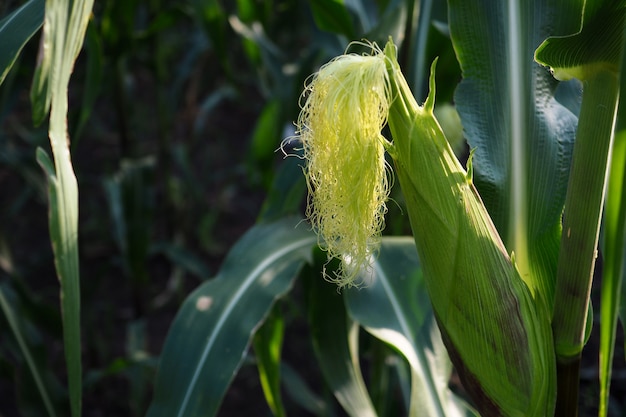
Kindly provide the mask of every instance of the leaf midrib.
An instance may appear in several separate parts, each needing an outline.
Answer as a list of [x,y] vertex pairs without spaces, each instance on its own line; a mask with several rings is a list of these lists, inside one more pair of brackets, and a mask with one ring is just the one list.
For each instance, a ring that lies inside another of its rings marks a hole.
[[310,246],[316,242],[316,237],[307,237],[292,243],[273,253],[262,262],[252,271],[227,304],[219,318],[199,360],[189,384],[177,415],[179,417],[183,417],[191,395],[213,345],[224,324],[237,304],[237,302],[247,290],[256,280],[256,278],[272,264],[282,257],[295,250]]

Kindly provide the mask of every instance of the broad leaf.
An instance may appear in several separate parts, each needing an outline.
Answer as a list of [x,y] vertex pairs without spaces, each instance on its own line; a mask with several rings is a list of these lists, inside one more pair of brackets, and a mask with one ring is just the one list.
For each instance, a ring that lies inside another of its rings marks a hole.
[[368,332],[392,346],[405,356],[412,370],[411,381],[411,400],[409,416],[465,416],[474,415],[470,408],[448,388],[452,367],[434,320],[430,303],[422,277],[414,241],[411,237],[388,238],[384,239],[379,256],[365,280],[369,285],[362,289],[346,291],[346,300],[350,316],[361,324]]
[[44,0],[30,0],[0,21],[0,84],[1,84],[14,63],[23,47],[28,41],[39,29],[43,23],[44,13]]
[[289,290],[299,270],[308,258],[318,238],[304,225],[297,227],[298,219],[288,219],[278,222],[255,226],[232,248],[217,276],[199,287],[189,295],[180,309],[169,331],[163,350],[155,383],[154,398],[147,416],[187,417],[215,415],[228,386],[239,368],[251,339],[256,329],[264,320],[275,300]]
[[470,147],[474,149],[474,182],[509,252],[514,252],[520,273],[534,293],[539,292],[550,304],[554,294],[554,282],[560,235],[560,218],[564,201],[576,122],[576,117],[553,98],[557,83],[549,72],[533,61],[535,48],[548,36],[574,33],[579,29],[583,1],[543,0],[529,2],[513,0],[496,2],[488,0],[449,0],[449,23],[453,44],[463,72],[463,80],[456,91],[455,100]]

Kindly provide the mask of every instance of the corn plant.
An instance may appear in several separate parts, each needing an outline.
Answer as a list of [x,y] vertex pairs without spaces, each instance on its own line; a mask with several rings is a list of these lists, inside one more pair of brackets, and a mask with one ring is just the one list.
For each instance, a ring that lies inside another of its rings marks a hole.
[[[230,251],[217,275],[188,295],[169,331],[159,364],[149,416],[216,416],[235,374],[248,363],[256,367],[269,412],[277,416],[298,415],[303,409],[314,415],[335,415],[337,406],[350,416],[406,415],[415,416],[571,416],[579,414],[580,361],[593,323],[590,290],[599,251],[604,261],[600,315],[600,416],[609,416],[609,395],[618,317],[625,319],[622,282],[626,209],[623,192],[626,158],[624,116],[618,110],[622,69],[625,8],[624,0],[546,0],[497,2],[485,0],[414,1],[316,0],[303,4],[316,26],[310,51],[282,53],[270,39],[274,2],[238,1],[238,18],[229,18],[218,1],[191,1],[189,10],[204,28],[217,53],[216,63],[233,83],[238,79],[228,57],[226,24],[242,37],[245,56],[260,74],[260,88],[268,100],[253,136],[250,162],[263,169],[262,182],[269,185],[272,151],[280,146],[288,156],[275,174],[257,224]],[[82,380],[77,231],[78,189],[71,162],[67,127],[68,83],[86,28],[93,1],[30,0],[0,22],[0,83],[4,79],[24,45],[43,23],[42,53],[31,91],[35,123],[43,123],[48,115],[52,160],[42,148],[36,153],[49,185],[50,231],[59,281],[70,414],[81,415]],[[129,165],[105,186],[127,277],[146,277],[147,235],[145,226],[137,235],[142,242],[131,242],[123,212],[132,210],[142,225],[149,202],[143,199],[144,165]],[[47,369],[40,365],[28,343],[28,325],[20,316],[19,299],[10,285],[0,284],[0,304],[48,415],[64,415]],[[108,29],[118,65],[129,52],[123,39],[133,39],[132,12],[139,1],[104,5],[105,21],[123,14],[128,27]],[[288,360],[281,353],[294,312],[305,317],[310,333],[310,355]],[[307,82],[298,107],[291,93],[312,61],[340,54],[322,67]],[[302,362],[314,362],[326,386],[314,391],[302,376]],[[161,119],[158,172],[168,172],[167,118]],[[296,119],[296,132],[279,146],[283,119]],[[450,143],[462,135],[471,150],[459,161]],[[143,377],[137,375],[130,394],[139,413]],[[90,104],[82,108],[77,133],[84,130]],[[165,79],[162,56],[153,58],[160,79]],[[389,236],[406,226],[413,236]],[[164,115],[170,103],[161,97],[158,105]],[[140,320],[133,325],[135,336],[144,334]],[[223,89],[212,97],[219,100],[233,93]],[[454,105],[452,121],[440,110]]]
[[[47,176],[49,197],[49,221],[51,241],[55,256],[55,264],[60,286],[60,297],[63,326],[63,335],[71,416],[81,416],[82,380],[80,326],[80,293],[78,259],[78,189],[70,157],[67,125],[68,97],[68,85],[75,61],[82,46],[84,35],[93,4],[91,0],[64,2],[51,0],[45,2],[45,16],[43,2],[31,0],[2,21],[4,53],[1,82],[15,61],[22,47],[41,25],[43,16],[43,31],[40,60],[35,73],[31,94],[33,106],[33,117],[35,124],[41,124],[49,114],[49,136],[53,157],[53,161],[41,147],[37,151],[37,159]],[[5,295],[0,292],[0,300],[36,382],[36,386],[49,414],[56,415],[48,391],[50,387],[45,385],[23,338],[19,323]]]
[[[287,294],[298,278],[303,281],[314,350],[327,385],[349,416],[383,415],[386,409],[372,399],[360,371],[358,327],[399,351],[408,365],[406,408],[408,415],[577,416],[580,360],[593,323],[589,303],[607,180],[609,184],[602,249],[607,266],[603,274],[600,416],[608,414],[608,395],[623,268],[624,232],[622,123],[616,124],[623,51],[625,4],[616,0],[576,2],[548,1],[520,2],[448,1],[448,29],[463,76],[453,99],[471,150],[466,168],[457,160],[435,115],[435,63],[427,84],[431,90],[423,105],[417,103],[400,65],[396,46],[390,39],[383,49],[369,42],[352,44],[353,50],[323,66],[310,81],[301,100],[302,110],[293,142],[303,163],[309,193],[307,214],[312,231],[295,218],[268,222],[265,218],[234,247],[217,277],[198,288],[185,302],[171,328],[161,359],[150,415],[214,415],[252,340],[260,376],[268,404],[274,415],[286,415],[280,391],[280,350],[284,325],[272,306]],[[391,180],[400,183],[414,239],[382,237]],[[333,3],[332,27],[350,28],[350,13],[341,3]],[[463,383],[467,398],[449,390],[450,360]],[[560,92],[583,89],[581,105],[569,105]],[[328,410],[314,402],[301,403],[321,416]],[[327,259],[311,253],[312,245],[326,250]],[[426,2],[417,9],[426,16],[432,3]],[[339,284],[341,296],[321,279]],[[394,175],[385,159],[385,151],[392,157]],[[427,80],[417,79],[412,86],[419,88]],[[323,11],[317,9],[315,16],[323,22]],[[429,23],[423,14],[416,21]]]

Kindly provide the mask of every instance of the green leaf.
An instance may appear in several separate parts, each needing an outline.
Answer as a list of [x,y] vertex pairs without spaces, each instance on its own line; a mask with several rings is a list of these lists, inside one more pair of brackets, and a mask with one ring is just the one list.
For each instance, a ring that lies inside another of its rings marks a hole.
[[385,237],[379,255],[364,281],[370,283],[366,287],[356,290],[352,289],[346,292],[346,300],[350,316],[364,327],[368,332],[397,349],[407,360],[411,368],[411,389],[410,416],[465,416],[474,415],[470,408],[448,388],[452,367],[433,317],[432,310],[419,264],[414,241],[409,237]]
[[287,292],[299,270],[310,255],[311,249],[317,241],[316,236],[304,226],[297,227],[299,220],[294,218],[256,226],[243,236],[229,253],[217,276],[199,287],[185,300],[170,329],[162,352],[155,384],[153,401],[148,411],[148,416],[183,416],[187,417],[215,415],[228,386],[239,368],[251,338],[259,324],[263,322],[275,300]]
[[[399,47],[406,31],[407,17],[412,2],[408,2],[403,0],[391,0],[379,14],[379,19],[370,30],[369,28],[363,38],[383,44],[391,37],[398,42]],[[359,15],[367,15],[367,11],[361,10],[366,8],[361,7]],[[362,17],[361,21],[365,20]]]
[[277,302],[265,322],[256,333],[253,340],[254,351],[256,355],[258,369],[262,387],[269,406],[275,417],[282,417],[287,416],[282,403],[280,387],[280,369],[281,351],[284,334],[284,318],[282,315],[279,303]]
[[297,157],[287,157],[276,170],[273,183],[262,206],[259,218],[266,221],[280,219],[278,218],[299,214],[301,211],[301,204],[305,197],[307,189],[306,183],[302,171],[302,161]]
[[354,39],[356,34],[353,25],[352,18],[344,3],[344,0],[314,0],[309,3],[316,23],[319,29],[333,33],[345,35],[349,39]]
[[626,288],[623,284],[625,273],[624,259],[626,255],[626,193],[624,189],[626,185],[626,113],[623,106],[626,101],[626,77],[623,73],[625,55],[622,62],[620,97],[621,105],[618,109],[618,116],[607,189],[604,213],[604,232],[602,242],[604,265],[602,271],[600,317],[600,349],[599,363],[600,381],[600,394],[599,417],[607,416],[614,353],[615,349],[617,318],[620,317],[623,326],[626,321]]
[[[585,2],[583,25],[580,31],[573,36],[548,38],[536,51],[536,60],[550,67],[557,78],[566,79],[576,77],[583,81],[583,94],[563,215],[563,234],[560,247],[552,325],[559,372],[559,398],[566,399],[557,403],[556,415],[574,415],[577,411],[576,406],[579,387],[578,373],[585,341],[583,335],[589,324],[589,299],[597,256],[598,235],[605,196],[619,95],[619,68],[623,55],[626,4],[622,1],[600,1]],[[602,298],[601,315],[613,329],[604,328],[601,332],[601,396],[600,414],[606,414],[608,379],[610,372],[613,341],[609,335],[615,331],[616,296]],[[623,229],[618,231],[621,194],[618,190],[616,200],[611,200],[612,212],[606,217],[609,258],[607,263],[610,276],[604,285],[615,286],[621,271],[621,260],[616,262],[616,256],[622,258],[621,245]],[[610,291],[620,289],[607,287]]]
[[[309,320],[315,353],[325,380],[331,390],[348,415],[355,417],[376,417],[376,412],[370,398],[360,370],[358,351],[358,325],[347,316],[346,309],[341,295],[337,291],[337,286],[324,280],[320,269],[314,269],[308,274],[306,282],[307,305],[309,314]],[[319,263],[325,262],[321,259]]]
[[37,32],[43,23],[44,13],[44,0],[30,0],[7,16],[0,20],[0,85],[12,67],[20,52],[29,39]]
[[78,247],[78,187],[70,156],[67,126],[68,96],[68,86],[77,56],[82,47],[85,32],[93,5],[93,0],[47,0],[45,6],[45,15],[41,49],[42,53],[35,72],[31,94],[33,100],[33,117],[36,123],[41,123],[50,109],[49,137],[54,159],[55,174],[53,178],[50,174],[50,162],[45,160],[42,152],[38,149],[38,158],[49,178],[50,236],[54,253],[56,270],[61,288],[60,298],[64,333],[64,347],[71,412],[72,417],[77,417],[81,414],[82,392],[82,374],[80,320],[80,293]]
[[3,313],[20,348],[22,354],[27,364],[38,392],[49,416],[57,416],[53,403],[51,394],[45,382],[44,370],[40,369],[35,360],[28,343],[27,338],[23,329],[24,326],[23,321],[19,314],[19,310],[16,305],[16,301],[12,289],[3,281],[0,285],[0,309]]
[[557,83],[548,71],[533,61],[535,47],[548,36],[574,33],[579,29],[583,1],[543,0],[530,2],[518,1],[495,2],[488,0],[450,0],[449,5],[449,22],[452,41],[463,72],[463,80],[457,88],[455,99],[469,145],[473,150],[474,182],[509,252],[514,252],[518,269],[533,293],[540,293],[550,305],[554,291],[554,280],[559,246],[561,213],[564,201],[576,122],[576,117],[553,98]]
[[535,57],[539,63],[549,66],[555,78],[562,80],[567,80],[573,78],[583,80],[599,70],[618,71],[621,61],[624,21],[626,17],[626,3],[619,1],[588,1],[585,6],[584,20],[581,30],[573,35],[552,37],[545,40],[536,50]]
[[307,411],[317,416],[327,416],[331,415],[328,410],[327,404],[315,394],[300,375],[290,366],[287,363],[283,362],[281,366],[281,371],[284,389],[293,401]]

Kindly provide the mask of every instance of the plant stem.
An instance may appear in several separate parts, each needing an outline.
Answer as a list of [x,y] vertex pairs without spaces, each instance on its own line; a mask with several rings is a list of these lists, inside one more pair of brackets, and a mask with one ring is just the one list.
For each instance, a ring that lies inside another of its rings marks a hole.
[[557,362],[557,401],[555,413],[555,417],[577,417],[578,413],[579,374],[580,368],[581,354],[569,362]]
[[[565,205],[563,229],[558,265],[552,327],[558,366],[558,409],[569,407],[565,403],[575,406],[578,402],[578,369],[583,345],[595,259],[607,176],[607,170],[612,144],[619,90],[619,81],[616,72],[600,69],[588,76],[584,82],[584,91]],[[569,412],[562,415],[576,415]]]

